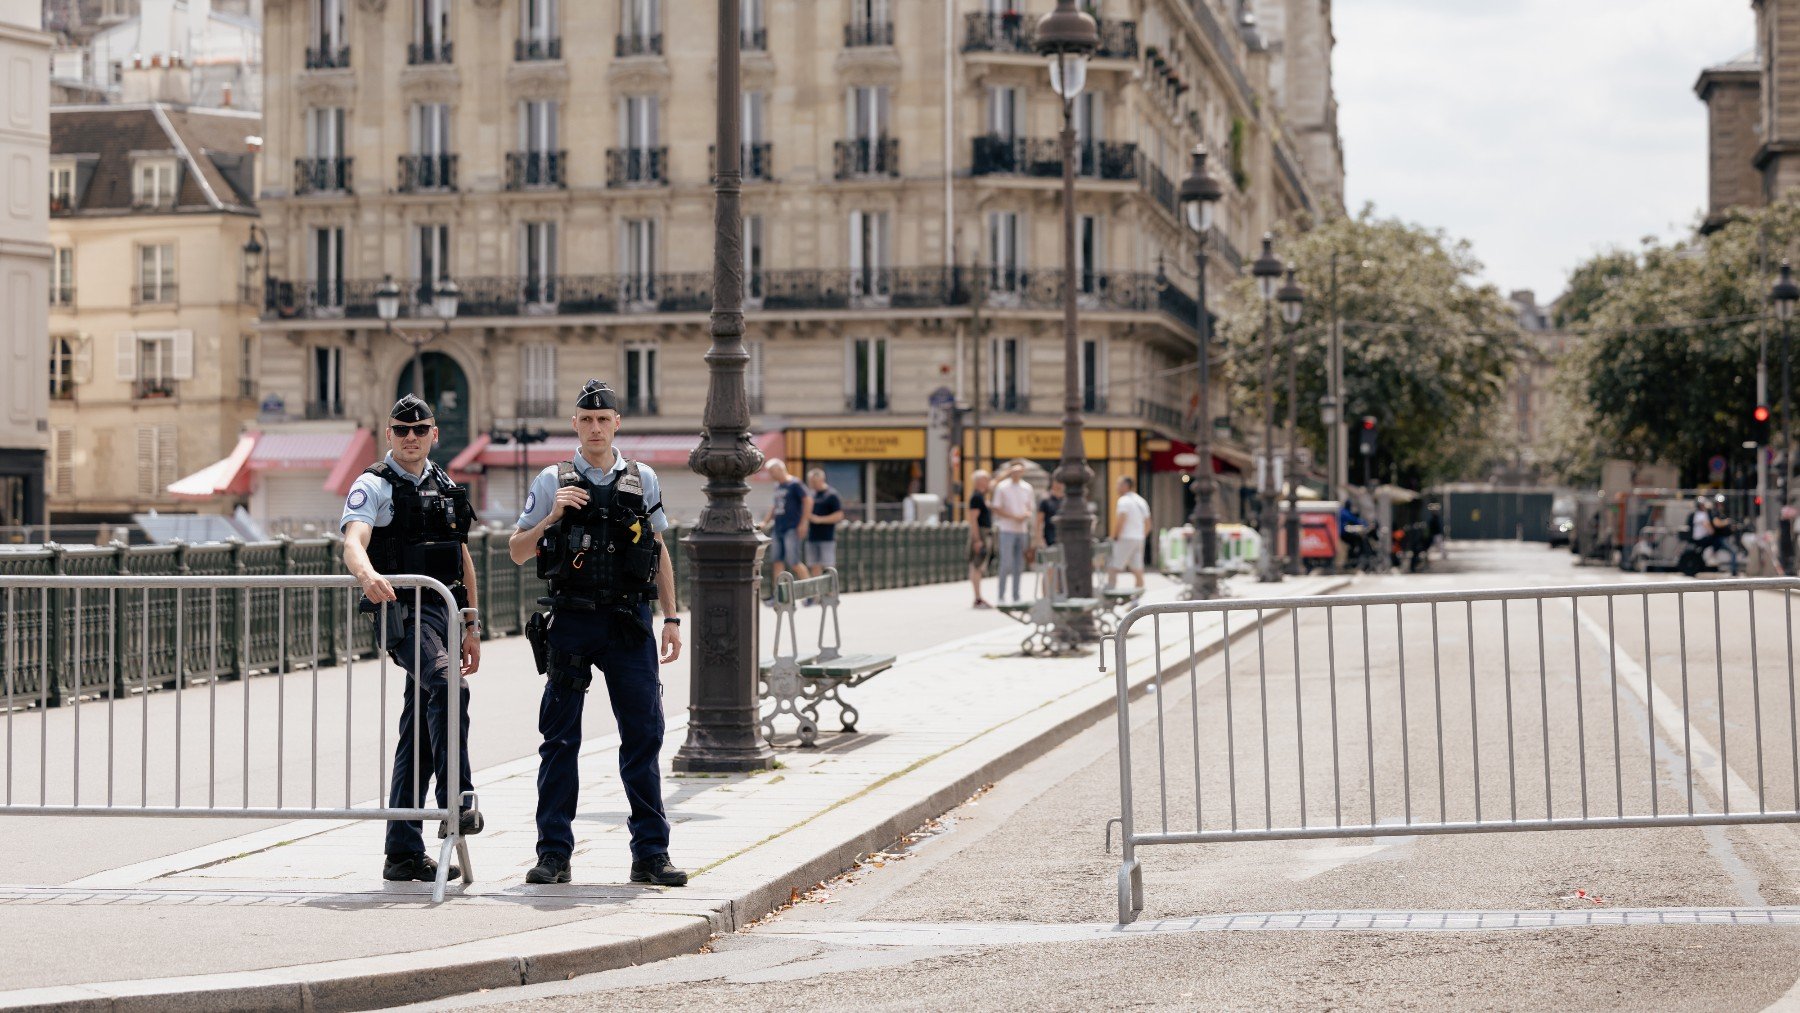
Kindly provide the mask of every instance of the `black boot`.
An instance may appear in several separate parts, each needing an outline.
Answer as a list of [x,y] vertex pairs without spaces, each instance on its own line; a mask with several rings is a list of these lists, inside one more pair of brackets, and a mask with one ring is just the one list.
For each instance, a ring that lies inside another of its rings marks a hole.
[[[465,809],[460,811],[459,821],[461,835],[465,837],[479,834],[484,829],[485,821],[480,811],[476,809]],[[440,821],[437,835],[439,839],[445,839],[448,835],[447,821]]]
[[540,856],[538,864],[526,874],[525,882],[529,884],[561,884],[571,882],[572,874],[568,857],[554,853],[547,853]]
[[680,887],[688,884],[688,874],[684,871],[674,867],[668,855],[664,853],[643,859],[633,859],[630,875],[631,882],[636,883]]
[[[383,868],[383,880],[397,882],[415,881],[422,882],[435,882],[439,865],[427,855],[421,853],[416,855],[389,855]],[[453,864],[448,871],[448,879],[453,880],[461,878],[461,869]]]

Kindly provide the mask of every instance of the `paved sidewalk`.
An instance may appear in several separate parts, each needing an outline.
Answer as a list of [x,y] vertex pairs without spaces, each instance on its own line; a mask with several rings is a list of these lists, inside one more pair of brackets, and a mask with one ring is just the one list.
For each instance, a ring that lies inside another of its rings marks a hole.
[[[968,612],[963,584],[845,596],[841,616],[848,650],[907,645],[894,669],[847,694],[863,714],[860,735],[835,734],[835,714],[825,708],[820,749],[796,749],[790,718],[778,722],[778,769],[752,776],[664,776],[676,862],[696,874],[684,891],[629,886],[625,804],[616,776],[616,735],[593,736],[584,745],[573,886],[526,887],[522,874],[534,863],[535,754],[478,771],[475,779],[489,830],[470,840],[478,883],[434,908],[427,884],[385,884],[378,878],[382,825],[295,821],[52,886],[0,887],[0,936],[9,939],[0,1006],[365,1008],[596,971],[694,950],[712,934],[742,926],[955,804],[979,787],[1036,756],[1112,708],[1115,677],[1099,670],[1097,652],[1058,660],[1017,657],[1023,628],[996,614]],[[522,640],[489,643],[483,667],[519,664]],[[1273,590],[1290,595],[1323,593],[1343,583],[1333,578],[1292,579]],[[685,718],[672,701],[664,768],[685,737]],[[1151,601],[1174,599],[1177,587],[1152,576]],[[1201,650],[1217,642],[1216,625],[1200,623]],[[1153,651],[1147,634],[1131,638],[1138,658]],[[1186,659],[1169,643],[1160,659],[1165,667]],[[1140,664],[1132,672],[1134,685],[1149,680],[1153,666]],[[1096,813],[1094,825],[1069,829],[1099,835],[1105,815]],[[598,688],[588,710],[607,711]]]

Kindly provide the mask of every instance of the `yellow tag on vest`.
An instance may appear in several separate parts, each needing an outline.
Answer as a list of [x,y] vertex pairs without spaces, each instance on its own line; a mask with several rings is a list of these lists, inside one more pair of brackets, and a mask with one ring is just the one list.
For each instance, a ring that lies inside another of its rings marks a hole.
[[633,532],[634,536],[633,540],[633,544],[637,544],[641,540],[642,530],[641,522],[634,521],[629,529]]

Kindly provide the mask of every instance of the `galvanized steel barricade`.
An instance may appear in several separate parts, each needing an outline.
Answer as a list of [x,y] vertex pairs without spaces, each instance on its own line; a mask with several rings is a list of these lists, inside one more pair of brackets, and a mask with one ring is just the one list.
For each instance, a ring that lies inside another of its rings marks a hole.
[[[1800,708],[1796,707],[1793,595],[1800,580],[1781,578],[1454,592],[1228,600],[1142,606],[1128,613],[1114,637],[1123,853],[1118,878],[1119,922],[1128,923],[1144,908],[1138,848],[1159,845],[1559,830],[1800,823]],[[1133,663],[1146,692],[1132,700]]]
[[[389,669],[413,697],[413,799],[433,771],[423,687],[383,653],[361,669],[376,668],[376,702],[359,713],[356,650],[333,654],[327,629],[359,630],[372,641],[373,621],[356,614],[359,591],[353,577],[323,575],[227,575],[0,575],[0,735],[4,740],[4,784],[0,815],[447,821],[433,898],[442,902],[453,849],[459,858],[465,883],[473,883],[473,869],[456,810],[476,803],[460,776],[461,693],[447,692],[445,806],[390,807]],[[390,581],[415,618],[426,601],[442,599],[454,631],[457,605],[446,586],[429,578],[395,575]],[[269,597],[276,620],[266,639],[252,634],[246,619],[255,596]],[[376,722],[373,756],[363,760],[356,751],[358,722]],[[447,637],[452,690],[460,673],[461,638]],[[239,669],[222,662],[221,651],[245,635]],[[269,659],[271,676],[247,679],[260,657]],[[420,637],[414,637],[412,669],[420,669]],[[306,674],[294,670],[294,658],[311,659]],[[85,677],[94,668],[106,674],[99,682]],[[322,672],[342,660],[342,675]],[[373,620],[387,623],[389,605]]]

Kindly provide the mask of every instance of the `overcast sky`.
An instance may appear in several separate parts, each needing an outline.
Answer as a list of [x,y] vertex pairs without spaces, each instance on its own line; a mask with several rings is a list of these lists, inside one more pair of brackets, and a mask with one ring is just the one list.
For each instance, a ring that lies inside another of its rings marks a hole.
[[1600,249],[1685,232],[1699,219],[1706,193],[1705,109],[1691,89],[1702,67],[1734,58],[1751,47],[1755,28],[1749,0],[1338,0],[1332,5],[1337,42],[1334,67],[1347,169],[1347,202],[1353,211],[1371,200],[1380,212],[1470,239],[1489,279],[1503,290],[1532,287],[1544,303],[1561,291],[1569,269]]

